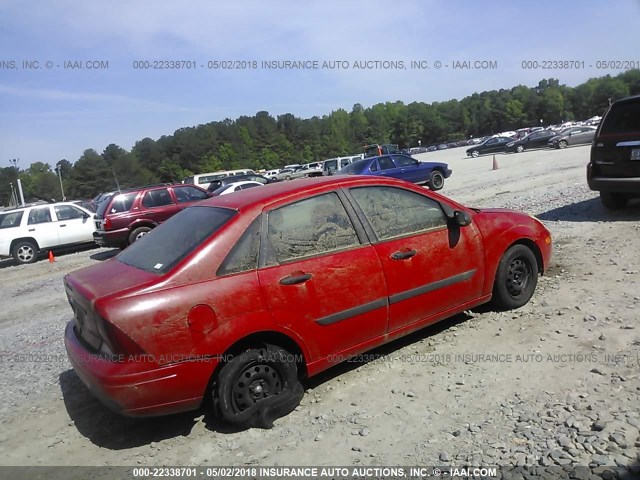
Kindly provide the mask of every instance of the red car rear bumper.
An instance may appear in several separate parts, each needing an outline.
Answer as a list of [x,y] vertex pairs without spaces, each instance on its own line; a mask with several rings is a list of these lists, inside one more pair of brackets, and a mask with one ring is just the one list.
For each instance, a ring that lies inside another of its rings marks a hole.
[[218,362],[217,358],[187,361],[165,365],[133,358],[123,358],[123,361],[113,361],[91,353],[84,347],[74,331],[74,322],[69,322],[65,331],[65,345],[69,359],[76,373],[92,393],[103,403],[113,410],[124,415],[135,416],[151,416],[172,414],[197,409],[200,405],[213,372]]

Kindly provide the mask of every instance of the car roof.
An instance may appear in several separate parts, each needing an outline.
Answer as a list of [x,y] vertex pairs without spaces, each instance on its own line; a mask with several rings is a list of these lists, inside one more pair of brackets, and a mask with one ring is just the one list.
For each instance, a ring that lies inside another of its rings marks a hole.
[[304,193],[312,194],[325,192],[335,188],[372,185],[385,185],[411,188],[413,184],[400,180],[375,176],[355,175],[339,175],[331,176],[303,178],[285,182],[279,182],[265,185],[261,188],[254,188],[243,190],[232,195],[223,195],[200,201],[197,205],[202,206],[211,206],[234,209],[239,211],[267,205],[283,200],[297,197]]
[[[12,208],[8,208],[0,212],[1,213],[5,213],[18,211],[27,209],[27,208],[47,206],[59,206],[64,205],[79,206],[73,201],[66,201],[64,202],[38,203],[34,203],[28,204],[24,206],[20,206]],[[83,207],[80,205],[81,209]]]

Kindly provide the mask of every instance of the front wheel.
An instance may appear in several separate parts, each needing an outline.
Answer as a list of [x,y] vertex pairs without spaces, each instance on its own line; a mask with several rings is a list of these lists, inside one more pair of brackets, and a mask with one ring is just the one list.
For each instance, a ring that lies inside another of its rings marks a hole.
[[431,173],[429,183],[429,188],[434,191],[442,189],[444,185],[444,177],[442,173],[438,170],[433,170]]
[[558,143],[558,147],[561,149],[567,148],[568,144],[566,140],[562,140]]
[[480,154],[478,150],[474,150],[471,152],[471,156],[475,158],[477,158],[479,155]]
[[239,427],[248,427],[271,428],[274,420],[288,414],[296,408],[303,396],[303,390],[298,376],[295,356],[280,347],[272,345],[265,345],[261,348],[249,349],[236,356],[221,368],[213,395],[220,415],[224,421]]
[[25,240],[17,243],[14,247],[12,253],[14,259],[17,264],[27,264],[34,263],[37,259],[38,247],[34,242]]
[[534,254],[530,248],[520,243],[509,248],[505,253],[499,263],[494,284],[492,302],[498,309],[505,310],[515,309],[524,306],[531,298],[537,286],[538,274],[538,264]]
[[522,145],[518,145],[516,148],[516,152],[518,153],[522,153],[524,150],[524,146]]

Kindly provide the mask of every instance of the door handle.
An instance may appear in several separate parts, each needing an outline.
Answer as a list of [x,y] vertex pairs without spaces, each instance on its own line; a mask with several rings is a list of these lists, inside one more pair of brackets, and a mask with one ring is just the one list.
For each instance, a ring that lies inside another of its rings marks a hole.
[[27,231],[31,232],[35,231],[35,228],[32,228]]
[[66,224],[63,224],[59,226],[61,227],[59,228],[66,227]]
[[293,274],[282,278],[279,283],[282,285],[291,285],[300,284],[305,282],[312,278],[312,275],[301,272],[294,272]]
[[407,249],[403,249],[401,250],[396,252],[391,255],[392,260],[403,260],[408,259],[416,255],[418,251],[414,250]]

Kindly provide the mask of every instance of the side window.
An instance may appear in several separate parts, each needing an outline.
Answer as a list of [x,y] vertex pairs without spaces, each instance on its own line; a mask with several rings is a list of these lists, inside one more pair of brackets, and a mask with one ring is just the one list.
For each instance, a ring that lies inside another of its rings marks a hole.
[[54,207],[58,221],[69,220],[79,218],[83,218],[85,213],[81,210],[72,206],[66,205],[59,205]]
[[245,231],[227,256],[218,270],[217,275],[221,276],[253,270],[257,268],[258,257],[260,242],[260,232],[261,218],[259,215]]
[[22,211],[12,212],[0,215],[0,229],[18,227],[20,226],[23,214],[24,211],[20,210]]
[[396,166],[399,167],[413,166],[417,163],[416,162],[413,158],[407,156],[401,155],[392,155],[393,160]]
[[109,213],[118,213],[125,212],[130,210],[134,202],[137,192],[132,192],[130,193],[117,195],[113,200],[110,207]]
[[495,138],[493,138],[488,141],[487,140],[487,145],[493,144],[497,143],[498,140]]
[[182,187],[174,187],[174,192],[176,196],[178,203],[188,202],[202,200],[208,198],[206,193],[198,189],[188,186]]
[[359,241],[355,230],[341,202],[336,193],[328,193],[297,202],[271,211],[268,215],[268,227],[267,264],[279,263],[359,245]]
[[369,169],[370,171],[374,172],[379,170],[378,163],[376,162],[372,162]]
[[360,187],[349,190],[351,194],[362,210],[379,240],[383,240],[437,228],[447,227],[447,219],[440,205],[435,201],[423,195],[403,189],[392,187]]
[[383,170],[396,168],[393,162],[390,157],[380,157],[378,160],[379,167]]
[[172,203],[171,197],[167,189],[160,189],[146,192],[144,196],[142,201],[142,205],[148,208],[156,207],[161,206],[168,205]]
[[28,221],[28,225],[43,223],[51,222],[51,216],[50,212],[49,207],[44,207],[40,208],[34,208],[29,212]]

